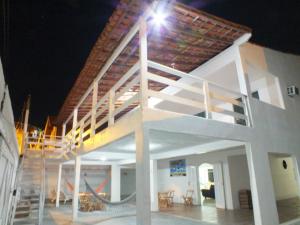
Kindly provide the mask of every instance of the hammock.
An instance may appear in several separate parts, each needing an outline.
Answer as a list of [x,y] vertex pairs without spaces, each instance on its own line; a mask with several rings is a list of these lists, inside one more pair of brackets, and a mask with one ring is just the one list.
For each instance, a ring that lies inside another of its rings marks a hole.
[[98,193],[102,192],[106,185],[108,184],[109,180],[110,179],[105,179],[104,181],[100,183],[98,187],[95,191],[97,193]]
[[66,178],[66,180],[68,191],[73,192],[74,191],[74,187]]
[[[96,189],[95,192],[98,193],[102,192],[106,185],[108,184],[109,180],[110,179],[104,179],[106,180],[102,181]],[[73,192],[74,191],[74,187],[73,184],[71,184],[66,178],[66,182],[67,186],[69,192]]]
[[129,196],[122,200],[117,202],[112,202],[98,195],[97,192],[94,191],[91,187],[86,180],[85,178],[84,180],[86,187],[86,189],[90,191],[93,195],[96,198],[104,203],[108,205],[119,205],[127,203],[131,200],[136,196],[136,192],[133,193]]

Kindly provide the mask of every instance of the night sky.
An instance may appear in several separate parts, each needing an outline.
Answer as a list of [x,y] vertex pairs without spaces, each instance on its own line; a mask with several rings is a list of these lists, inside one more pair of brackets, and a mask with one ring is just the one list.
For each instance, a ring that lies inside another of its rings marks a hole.
[[[1,4],[1,57],[4,65],[6,80],[9,86],[16,122],[20,116],[23,104],[28,94],[32,96],[30,123],[43,128],[47,115],[57,115],[59,110],[79,73],[92,47],[105,25],[117,4],[117,0],[39,0],[1,0],[6,4]],[[250,27],[253,31],[252,42],[279,50],[296,54],[300,54],[300,2],[295,0],[254,0],[250,1],[238,0],[181,0],[179,1],[213,14]],[[10,16],[6,18],[8,32],[4,32],[4,14]],[[7,6],[5,11],[3,5]],[[4,42],[5,38],[9,40]]]

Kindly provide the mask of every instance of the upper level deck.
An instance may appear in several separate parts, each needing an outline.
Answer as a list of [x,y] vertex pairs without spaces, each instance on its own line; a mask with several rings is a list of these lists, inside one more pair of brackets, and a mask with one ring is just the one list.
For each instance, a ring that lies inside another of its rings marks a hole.
[[[239,31],[232,34],[229,30],[227,40],[221,40],[225,34],[213,38],[211,32],[214,28],[208,29],[202,14],[191,10],[182,11],[181,5],[169,6],[163,22],[159,26],[155,21],[160,8],[154,4],[145,9],[145,13],[139,16],[136,22],[120,41],[102,66],[100,71],[86,91],[81,97],[68,117],[63,123],[62,135],[64,139],[71,143],[69,151],[73,152],[94,150],[111,142],[132,133],[138,124],[153,121],[153,129],[161,129],[162,122],[181,121],[174,130],[179,131],[184,121],[196,127],[211,127],[212,132],[207,136],[222,138],[217,130],[225,130],[239,132],[247,132],[253,126],[253,118],[249,96],[258,94],[265,93],[259,98],[284,108],[279,92],[277,101],[272,100],[276,91],[276,81],[271,74],[257,73],[258,70],[245,60],[241,53],[241,46],[248,41],[251,35],[244,29],[236,25],[216,20],[215,27],[220,27],[222,23],[227,25],[222,28],[230,27]],[[217,54],[213,57],[208,58],[206,63],[200,55],[213,51]],[[204,48],[202,44],[210,42],[211,48]],[[249,76],[251,71],[255,71],[256,77]],[[181,49],[180,41],[184,41],[185,47]],[[219,46],[219,55],[216,51],[216,46]],[[201,22],[193,23],[200,18],[202,18]],[[173,37],[177,45],[170,41]],[[221,47],[221,43],[228,43]],[[114,34],[118,34],[118,30]]]

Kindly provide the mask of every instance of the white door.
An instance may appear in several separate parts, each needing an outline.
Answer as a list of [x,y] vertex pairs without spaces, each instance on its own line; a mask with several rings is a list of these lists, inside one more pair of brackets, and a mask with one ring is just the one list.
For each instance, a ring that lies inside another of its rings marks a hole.
[[214,174],[215,192],[216,207],[219,208],[224,209],[226,208],[225,195],[224,189],[223,174],[222,163],[216,163],[212,166],[214,166],[213,172]]

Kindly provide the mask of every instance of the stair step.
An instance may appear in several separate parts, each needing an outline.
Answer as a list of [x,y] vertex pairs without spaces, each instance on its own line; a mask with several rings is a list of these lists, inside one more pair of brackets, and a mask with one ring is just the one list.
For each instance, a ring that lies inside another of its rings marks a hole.
[[30,213],[30,210],[25,210],[21,211],[16,211],[15,214],[15,218],[20,218],[27,217],[25,218],[29,217]]
[[22,194],[21,196],[24,198],[34,198],[39,197],[39,193],[33,193],[31,194]]
[[27,206],[23,205],[25,206],[20,205],[22,206],[18,205],[17,204],[16,211],[16,212],[30,210],[30,205],[25,205]]
[[26,218],[15,218],[13,224],[16,225],[21,225],[21,224],[23,225],[28,224],[32,224],[36,225],[38,220],[38,218],[36,217],[28,217]]

